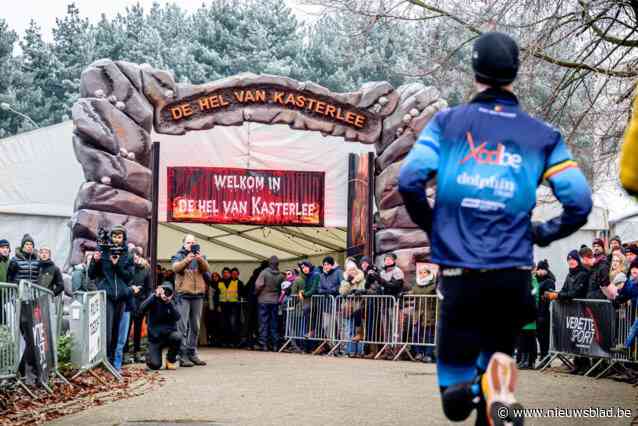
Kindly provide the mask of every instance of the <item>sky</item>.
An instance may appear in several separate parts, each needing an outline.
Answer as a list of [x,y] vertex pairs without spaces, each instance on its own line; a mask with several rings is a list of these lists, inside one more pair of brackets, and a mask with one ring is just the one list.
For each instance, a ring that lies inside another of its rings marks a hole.
[[[88,0],[20,0],[14,3],[4,0],[7,4],[3,4],[3,9],[0,13],[0,17],[6,20],[10,28],[17,32],[19,36],[23,35],[31,19],[35,20],[41,27],[44,38],[48,41],[52,41],[52,29],[55,25],[55,18],[65,16],[68,4],[73,3],[79,8],[81,16],[86,17],[93,23],[97,23],[102,13],[112,18],[119,12],[124,12],[125,8],[140,3],[147,11],[155,1],[161,4],[170,3],[176,3],[187,10],[195,10],[207,0],[175,0],[171,1],[163,0],[108,0],[104,1]],[[304,6],[295,0],[285,0],[297,15],[300,20],[312,19],[313,7]]]

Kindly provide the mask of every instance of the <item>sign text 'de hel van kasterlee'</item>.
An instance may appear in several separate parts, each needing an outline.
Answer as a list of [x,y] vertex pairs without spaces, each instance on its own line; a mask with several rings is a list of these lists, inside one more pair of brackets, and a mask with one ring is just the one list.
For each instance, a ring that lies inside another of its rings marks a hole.
[[235,223],[267,225],[322,226],[324,221],[324,172],[283,171],[203,167],[167,167],[168,185],[168,206],[167,216],[169,221],[231,224]]
[[198,117],[204,114],[211,114],[230,109],[238,105],[266,105],[310,113],[323,119],[333,121],[357,129],[362,129],[366,126],[367,118],[365,114],[360,111],[356,111],[344,104],[340,105],[334,102],[322,100],[310,93],[283,88],[228,88],[186,99],[169,105],[162,110],[163,119],[178,122],[186,119]]

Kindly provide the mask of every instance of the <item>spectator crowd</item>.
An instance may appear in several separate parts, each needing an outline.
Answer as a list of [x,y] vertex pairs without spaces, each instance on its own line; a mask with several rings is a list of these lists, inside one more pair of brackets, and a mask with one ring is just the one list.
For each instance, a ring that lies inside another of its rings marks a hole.
[[[415,279],[410,281],[398,266],[394,253],[386,254],[379,269],[369,257],[347,258],[342,267],[329,255],[317,266],[305,259],[293,267],[281,269],[276,255],[262,262],[244,282],[238,268],[225,267],[219,272],[212,270],[195,237],[186,234],[168,269],[159,266],[152,272],[143,248],[128,244],[126,228],[115,225],[108,233],[109,243],[85,252],[83,262],[70,270],[71,292],[105,290],[107,297],[107,350],[109,360],[118,371],[127,362],[145,363],[152,369],[162,368],[162,349],[167,349],[165,369],[207,365],[198,355],[198,344],[276,352],[284,343],[285,326],[290,299],[295,297],[302,309],[301,322],[307,333],[303,339],[294,339],[287,349],[302,352],[318,351],[318,344],[312,338],[317,329],[309,329],[311,300],[314,295],[345,296],[381,295],[399,297],[409,295],[436,295],[439,282],[438,268],[418,266]],[[541,260],[534,267],[530,291],[537,308],[537,319],[521,329],[515,357],[520,368],[538,368],[548,354],[550,346],[550,302],[569,303],[575,299],[609,300],[618,308],[626,304],[635,307],[638,300],[638,245],[622,243],[620,237],[613,237],[608,245],[600,238],[567,253],[565,258],[569,271],[559,292],[548,260]],[[31,281],[59,295],[65,288],[62,271],[52,260],[50,247],[42,246],[37,249],[33,238],[26,234],[12,256],[8,240],[0,240],[0,282]],[[373,344],[361,344],[365,340],[364,331],[378,327],[379,307],[368,302],[343,302],[338,311],[343,318],[342,338],[349,342],[335,354],[357,357],[374,357],[380,349]],[[437,310],[433,304],[422,306],[413,301],[401,304],[399,334],[412,334],[405,341],[434,341]],[[435,361],[434,347],[417,346],[412,347],[416,359],[428,362]],[[623,344],[612,348],[616,352],[629,352],[638,334],[637,319]],[[576,357],[574,372],[579,373],[590,368],[589,359]],[[141,345],[145,329],[148,339],[145,354]],[[156,274],[156,290],[151,289],[151,273]]]

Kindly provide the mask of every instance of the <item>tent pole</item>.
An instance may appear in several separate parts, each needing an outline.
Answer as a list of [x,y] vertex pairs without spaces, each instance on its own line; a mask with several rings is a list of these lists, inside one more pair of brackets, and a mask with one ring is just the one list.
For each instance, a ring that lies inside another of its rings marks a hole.
[[157,282],[157,276],[156,272],[157,258],[158,222],[159,186],[160,142],[154,141],[151,146],[152,176],[151,201],[152,205],[149,230],[149,254],[151,267],[150,278],[151,288],[155,289],[160,283]]

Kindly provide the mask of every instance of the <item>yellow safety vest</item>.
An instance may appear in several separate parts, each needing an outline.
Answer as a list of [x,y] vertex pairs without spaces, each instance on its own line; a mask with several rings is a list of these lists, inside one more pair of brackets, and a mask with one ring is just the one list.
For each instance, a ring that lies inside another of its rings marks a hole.
[[238,280],[231,280],[227,287],[224,282],[219,282],[220,298],[220,303],[231,302],[239,302],[239,287]]

